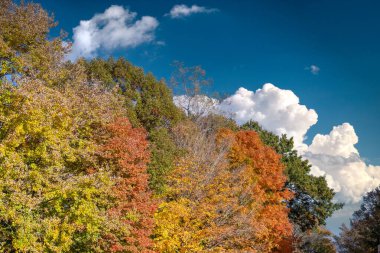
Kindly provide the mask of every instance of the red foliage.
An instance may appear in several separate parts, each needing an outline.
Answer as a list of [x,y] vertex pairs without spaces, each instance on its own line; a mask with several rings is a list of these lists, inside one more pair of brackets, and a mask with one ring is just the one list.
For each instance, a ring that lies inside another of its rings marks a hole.
[[289,236],[289,237],[283,239],[279,244],[278,249],[273,252],[275,253],[291,253],[295,251],[294,242],[294,240],[293,236]]
[[110,222],[115,221],[115,224],[123,224],[124,228],[116,228],[109,233],[105,238],[108,246],[108,250],[112,252],[153,252],[151,249],[153,244],[150,236],[154,227],[154,223],[153,216],[156,209],[156,205],[148,186],[147,164],[149,161],[150,154],[148,150],[148,143],[146,139],[146,134],[143,129],[133,128],[127,119],[122,118],[107,126],[107,130],[111,134],[101,149],[101,156],[109,162],[115,183],[113,190],[113,196],[115,199],[115,205],[108,210],[110,217]]

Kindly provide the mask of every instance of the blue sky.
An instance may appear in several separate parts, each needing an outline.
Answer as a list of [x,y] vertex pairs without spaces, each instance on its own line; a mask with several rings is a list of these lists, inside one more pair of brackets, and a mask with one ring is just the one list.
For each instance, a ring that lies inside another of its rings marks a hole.
[[[78,26],[81,20],[89,20],[97,13],[102,13],[112,5],[118,5],[137,13],[137,19],[146,16],[155,17],[159,24],[154,31],[154,39],[147,43],[142,43],[135,47],[118,47],[111,50],[99,50],[98,56],[124,56],[133,63],[142,67],[159,78],[168,78],[172,70],[170,64],[175,60],[183,61],[187,65],[201,65],[214,81],[213,90],[222,93],[233,94],[240,87],[255,91],[269,82],[281,89],[290,90],[300,99],[300,103],[317,112],[319,121],[309,129],[305,143],[309,144],[317,133],[327,135],[333,127],[349,121],[360,140],[355,146],[360,154],[360,159],[368,164],[380,165],[380,136],[377,132],[380,128],[380,103],[378,97],[380,90],[379,62],[380,56],[380,28],[379,1],[327,0],[310,1],[306,0],[216,1],[196,1],[118,0],[106,1],[38,0],[46,10],[54,13],[59,23],[58,28],[53,30],[52,35],[56,35],[61,28],[69,33],[68,39],[72,38],[74,27]],[[165,16],[175,4],[197,5],[219,10],[207,13],[200,13],[177,19]],[[319,73],[313,74],[310,70],[311,64],[319,67]]]

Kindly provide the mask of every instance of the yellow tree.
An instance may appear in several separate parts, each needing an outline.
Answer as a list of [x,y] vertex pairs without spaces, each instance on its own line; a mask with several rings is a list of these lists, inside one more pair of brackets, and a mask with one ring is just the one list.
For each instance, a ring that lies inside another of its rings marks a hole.
[[212,132],[203,131],[201,127],[189,121],[180,124],[174,129],[174,133],[176,144],[183,154],[181,158],[177,159],[175,168],[168,178],[168,187],[163,198],[164,202],[159,207],[158,211],[155,216],[156,222],[156,228],[154,238],[157,251],[162,252],[200,252],[205,249],[208,238],[205,233],[205,228],[209,226],[216,214],[214,205],[210,204],[209,197],[214,198],[216,192],[212,192],[218,188],[216,182],[220,174],[224,172],[225,164],[225,152],[221,150],[218,152],[215,145],[215,136]]

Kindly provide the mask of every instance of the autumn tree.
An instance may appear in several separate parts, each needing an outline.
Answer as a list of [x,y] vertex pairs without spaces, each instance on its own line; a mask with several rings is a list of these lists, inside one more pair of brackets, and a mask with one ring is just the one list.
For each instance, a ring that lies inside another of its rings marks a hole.
[[286,179],[284,172],[284,167],[281,162],[281,156],[271,148],[263,144],[258,134],[253,131],[240,131],[235,133],[229,130],[220,133],[221,138],[233,138],[233,143],[228,154],[229,168],[235,177],[230,184],[231,190],[228,192],[233,199],[237,208],[233,208],[233,205],[227,205],[221,212],[225,218],[233,214],[233,219],[228,218],[220,224],[231,233],[222,233],[216,242],[221,243],[219,239],[226,240],[227,245],[231,245],[231,249],[237,249],[249,252],[269,252],[276,248],[281,240],[285,237],[290,235],[292,230],[292,226],[287,218],[288,212],[285,202],[291,199],[292,194],[287,190],[283,189]]
[[[148,247],[149,241],[141,224],[148,224],[153,214],[141,215],[141,207],[135,208],[134,201],[139,198],[149,203],[140,196],[147,192],[140,183],[135,190],[136,199],[118,199],[115,195],[116,185],[121,186],[122,171],[113,162],[117,157],[99,159],[99,146],[105,145],[103,141],[112,135],[112,128],[107,128],[116,118],[125,117],[127,113],[124,102],[116,87],[105,87],[96,82],[89,82],[82,62],[74,63],[63,63],[63,49],[59,40],[48,41],[46,37],[49,29],[53,24],[53,20],[39,5],[22,3],[17,5],[9,1],[1,1],[2,9],[0,20],[2,27],[0,34],[2,61],[1,74],[11,76],[16,85],[2,78],[0,82],[0,161],[1,173],[0,238],[1,251],[9,252],[104,252],[104,238],[110,234],[117,238],[128,234],[128,244],[132,249],[141,244],[140,248]],[[122,219],[111,222],[110,217],[114,209],[125,215],[127,203],[134,223],[129,225]],[[142,136],[136,130],[136,140]],[[143,217],[132,217],[134,212]],[[147,182],[147,175],[140,180]],[[141,160],[142,167],[145,160]]]
[[289,218],[303,231],[317,228],[326,223],[326,219],[332,215],[334,211],[342,208],[342,203],[333,203],[333,198],[335,194],[333,190],[329,188],[324,177],[317,177],[310,174],[310,170],[311,166],[308,161],[301,157],[294,148],[293,139],[286,136],[287,135],[278,136],[261,128],[257,122],[251,121],[242,126],[242,129],[248,129],[256,131],[260,136],[261,140],[267,145],[271,147],[278,153],[282,155],[281,159],[285,166],[285,172],[287,179],[285,186],[296,195],[287,203],[290,209]]
[[205,235],[205,229],[211,221],[215,214],[215,205],[210,202],[209,198],[215,199],[216,195],[212,193],[212,189],[214,190],[218,188],[217,178],[221,178],[221,174],[226,167],[225,150],[220,150],[220,152],[216,152],[215,147],[215,133],[208,133],[191,121],[185,121],[174,128],[174,137],[176,144],[180,151],[181,157],[177,159],[175,167],[168,177],[168,188],[163,195],[164,202],[160,204],[158,211],[155,215],[156,225],[154,237],[156,250],[160,252],[175,252],[179,251],[194,252],[200,252],[205,248],[205,244],[208,240],[208,236]]
[[103,161],[109,167],[114,183],[112,190],[112,194],[115,204],[108,211],[108,221],[110,223],[111,230],[103,236],[105,245],[103,249],[107,252],[151,252],[152,244],[150,237],[154,224],[153,219],[153,215],[155,211],[155,204],[148,186],[148,180],[147,165],[149,158],[148,143],[146,139],[146,134],[143,129],[133,128],[127,119],[120,118],[107,126],[107,131],[110,135],[100,150]]
[[256,252],[270,252],[276,247],[283,237],[291,234],[291,226],[287,218],[288,213],[285,201],[292,196],[287,190],[283,190],[285,179],[280,158],[272,149],[263,145],[256,133],[243,131],[236,133],[229,130],[210,131],[202,125],[198,125],[192,122],[188,122],[180,125],[175,129],[176,143],[183,152],[183,157],[178,162],[169,179],[169,189],[165,196],[166,201],[161,204],[156,215],[156,232],[154,237],[157,250],[161,252],[172,252],[181,251],[192,252],[209,251],[216,252],[233,251]]

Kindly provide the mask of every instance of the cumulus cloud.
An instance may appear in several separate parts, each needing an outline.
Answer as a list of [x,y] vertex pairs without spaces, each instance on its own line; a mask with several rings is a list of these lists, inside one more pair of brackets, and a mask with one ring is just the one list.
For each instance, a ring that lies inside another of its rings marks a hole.
[[173,6],[169,13],[165,15],[172,17],[170,18],[181,18],[189,16],[193,14],[200,13],[210,13],[218,11],[217,9],[213,8],[208,8],[201,6],[196,5],[192,5],[191,7],[184,4],[179,4],[181,5],[177,5]]
[[144,16],[140,19],[136,20],[137,13],[131,11],[122,7],[122,6],[113,5],[104,11],[106,12],[94,16],[89,20],[82,20],[78,26],[73,29],[73,43],[71,53],[66,57],[70,60],[74,60],[80,57],[91,58],[96,56],[99,50],[111,50],[119,48],[130,48],[135,47],[143,43],[154,40],[154,32],[159,24],[157,20],[153,17],[148,16]]
[[244,88],[239,88],[235,94],[222,101],[218,109],[225,114],[230,115],[241,125],[250,120],[253,120],[258,122],[266,129],[278,135],[285,134],[294,138],[295,146],[299,149],[305,149],[306,145],[303,142],[308,129],[317,122],[318,116],[316,112],[312,109],[308,109],[305,105],[301,105],[298,97],[292,91],[281,89],[267,82],[261,89],[256,90],[256,92],[248,90]]
[[337,192],[337,199],[340,201],[355,203],[359,202],[364,194],[369,191],[380,185],[380,166],[367,165],[360,156],[358,151],[354,145],[358,143],[358,138],[353,127],[348,122],[341,125],[334,127],[328,135],[317,134],[314,138],[306,153],[304,155],[313,165],[311,173],[317,176],[324,175],[329,186]]
[[325,154],[333,156],[341,156],[347,158],[354,154],[358,155],[358,150],[353,146],[358,143],[358,137],[355,132],[353,126],[348,123],[341,124],[343,125],[333,127],[333,130],[327,135],[317,134],[314,138],[311,145],[309,147],[309,151],[315,154]]
[[320,68],[318,66],[314,65],[310,65],[310,66],[305,68],[305,70],[309,70],[313,75],[318,75],[320,71]]

